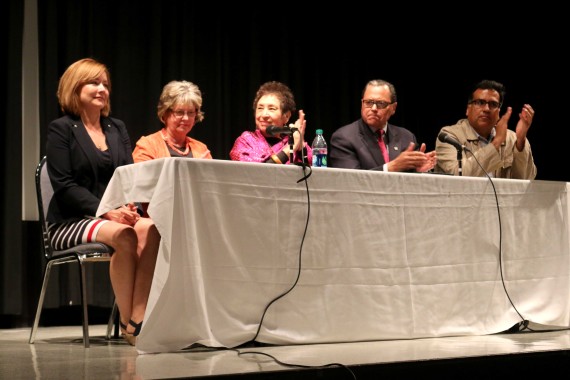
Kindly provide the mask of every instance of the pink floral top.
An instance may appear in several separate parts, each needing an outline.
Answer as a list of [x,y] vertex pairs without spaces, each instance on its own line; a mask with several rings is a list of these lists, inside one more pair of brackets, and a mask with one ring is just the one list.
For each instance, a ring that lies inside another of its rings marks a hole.
[[[230,152],[230,158],[235,161],[256,162],[266,162],[271,155],[279,153],[288,143],[288,137],[286,136],[275,144],[271,146],[265,137],[259,130],[255,130],[254,132],[248,131],[243,132],[236,140]],[[310,165],[312,161],[312,150],[305,141],[304,146],[307,152],[307,156],[308,162],[305,162]],[[302,158],[300,152],[295,152],[294,158],[294,162],[302,162]],[[289,162],[289,157],[286,162],[282,162],[285,164]]]

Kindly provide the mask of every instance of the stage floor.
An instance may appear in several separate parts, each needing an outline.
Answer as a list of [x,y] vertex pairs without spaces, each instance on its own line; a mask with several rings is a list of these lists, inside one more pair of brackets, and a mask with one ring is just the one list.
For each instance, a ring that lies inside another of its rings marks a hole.
[[[470,375],[459,371],[486,371],[485,366],[489,368],[504,368],[511,373],[523,363],[532,363],[532,368],[540,367],[547,374],[556,368],[544,368],[542,364],[564,365],[566,370],[570,370],[570,332],[566,330],[554,330],[530,324],[530,328],[537,330],[483,336],[451,337],[438,338],[292,346],[267,346],[240,348],[236,350],[215,350],[199,347],[173,353],[139,355],[134,347],[130,346],[122,339],[104,340],[106,325],[95,325],[90,327],[91,347],[85,350],[81,339],[82,331],[80,326],[51,327],[39,327],[35,344],[28,344],[30,328],[0,330],[0,379],[123,379],[216,378],[265,378],[269,379],[302,378],[327,378],[350,379],[378,378],[383,374],[411,374],[413,368],[425,375],[427,369],[432,368],[441,374],[446,373],[441,369],[455,367],[453,374]],[[548,362],[540,362],[533,358],[556,358]],[[238,354],[237,350],[242,353],[255,351],[261,354]]]

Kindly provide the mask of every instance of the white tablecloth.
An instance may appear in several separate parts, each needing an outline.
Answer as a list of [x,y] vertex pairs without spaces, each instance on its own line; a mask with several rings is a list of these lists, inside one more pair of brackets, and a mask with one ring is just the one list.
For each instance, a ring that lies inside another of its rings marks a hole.
[[252,340],[261,326],[255,341],[272,344],[301,344],[489,334],[503,331],[523,319],[546,325],[568,326],[570,317],[570,262],[568,184],[564,182],[508,180],[419,174],[315,168],[305,185],[302,167],[212,160],[167,158],[120,167],[115,172],[99,207],[98,215],[129,201],[150,202],[148,211],[160,231],[162,239],[150,297],[137,347],[140,353],[173,352],[197,343],[214,347],[234,347]]

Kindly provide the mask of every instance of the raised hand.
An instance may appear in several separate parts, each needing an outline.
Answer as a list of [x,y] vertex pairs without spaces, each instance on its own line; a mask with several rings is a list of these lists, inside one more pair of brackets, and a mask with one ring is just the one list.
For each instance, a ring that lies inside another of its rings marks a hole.
[[512,107],[507,107],[505,114],[501,117],[495,126],[495,136],[492,141],[492,143],[498,151],[502,143],[506,141],[507,132],[508,128],[508,122],[511,116],[512,112]]
[[303,148],[302,143],[304,141],[304,137],[306,126],[305,114],[303,110],[299,110],[299,117],[294,124],[290,124],[290,128],[294,127],[298,130],[293,134],[294,140],[294,151],[299,151]]
[[519,115],[519,120],[516,126],[517,145],[517,149],[521,152],[524,148],[527,133],[532,123],[535,112],[532,107],[528,104],[524,104],[522,109]]

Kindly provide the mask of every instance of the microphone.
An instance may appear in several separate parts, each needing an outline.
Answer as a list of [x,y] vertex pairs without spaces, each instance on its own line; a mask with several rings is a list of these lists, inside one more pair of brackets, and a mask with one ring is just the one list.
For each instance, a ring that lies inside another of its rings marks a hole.
[[295,131],[299,131],[297,130],[299,129],[294,127],[290,128],[287,126],[281,126],[283,127],[275,126],[268,126],[266,129],[266,133],[271,136],[282,135],[292,135]]
[[467,148],[465,146],[459,143],[456,139],[445,132],[441,132],[438,136],[439,141],[453,145],[454,147],[460,151]]

